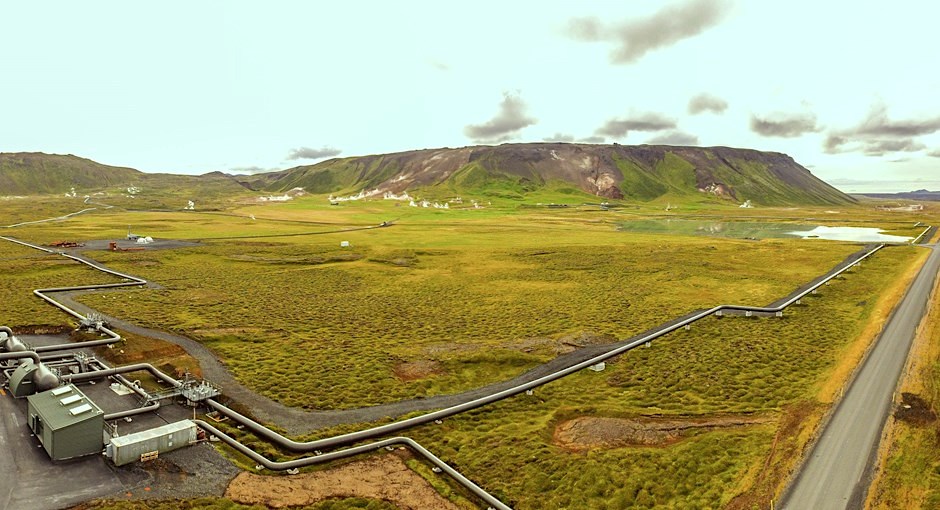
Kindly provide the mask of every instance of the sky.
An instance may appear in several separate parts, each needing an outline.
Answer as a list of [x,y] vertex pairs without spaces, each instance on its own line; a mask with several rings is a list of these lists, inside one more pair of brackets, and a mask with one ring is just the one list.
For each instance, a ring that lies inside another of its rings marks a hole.
[[867,1],[765,0],[473,1],[205,2],[33,1],[0,4],[0,152],[40,152],[75,155],[148,172],[199,174],[210,172],[253,173],[310,164],[329,158],[420,149],[514,142],[573,141],[630,145],[647,143],[742,147],[786,153],[824,180],[847,192],[940,190],[940,71],[936,30],[940,4],[934,0]]

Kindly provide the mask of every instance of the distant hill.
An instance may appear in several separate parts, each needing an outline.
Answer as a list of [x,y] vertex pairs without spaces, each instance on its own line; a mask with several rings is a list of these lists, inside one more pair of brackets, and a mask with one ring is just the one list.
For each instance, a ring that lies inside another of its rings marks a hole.
[[110,166],[72,155],[60,155],[40,153],[0,153],[0,195],[34,195],[65,194],[75,187],[76,193],[123,189],[131,186],[142,187],[149,192],[176,194],[187,194],[193,197],[215,197],[246,191],[246,187],[231,176],[220,172],[213,172],[198,176],[161,173],[146,173],[130,168]]
[[279,192],[301,187],[312,193],[356,193],[364,190],[397,193],[419,190],[434,193],[478,194],[518,198],[541,188],[570,189],[605,198],[647,201],[659,198],[712,196],[742,202],[747,200],[764,205],[825,204],[833,205],[853,203],[854,199],[825,183],[785,154],[721,147],[636,146],[553,143],[526,143],[457,148],[427,149],[380,155],[331,159],[320,163],[266,174],[238,177],[241,182],[254,189]]
[[0,153],[0,194],[11,195],[57,194],[68,192],[73,187],[78,191],[97,189],[134,183],[142,178],[143,173],[135,169],[104,165],[90,160],[71,155],[52,155],[41,153]]
[[922,201],[940,201],[940,191],[931,191],[924,189],[909,192],[887,193],[864,193],[859,195],[872,198],[889,199],[917,200]]
[[356,194],[363,191],[377,193],[406,191],[441,197],[458,195],[518,198],[542,191],[636,201],[700,199],[704,197],[741,202],[749,200],[758,205],[847,204],[856,201],[817,178],[786,154],[720,147],[635,146],[550,143],[531,143],[419,150],[389,154],[333,159],[277,172],[247,176],[231,176],[217,171],[200,176],[144,173],[130,168],[109,166],[72,155],[53,155],[38,153],[0,153],[0,195],[66,194],[73,186],[77,193],[108,190],[117,191],[130,186],[143,187],[147,195],[186,196],[193,199],[220,198],[248,191],[284,192],[300,187],[312,193]]

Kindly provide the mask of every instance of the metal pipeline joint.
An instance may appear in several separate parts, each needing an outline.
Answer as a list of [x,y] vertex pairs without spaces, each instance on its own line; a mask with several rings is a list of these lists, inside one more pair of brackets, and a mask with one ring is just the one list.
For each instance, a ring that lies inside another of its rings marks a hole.
[[4,352],[20,352],[29,350],[28,346],[16,337],[13,333],[12,329],[3,325],[0,329],[0,345]]
[[35,352],[31,351],[20,351],[16,352],[8,352],[0,353],[0,361],[11,359],[29,359],[37,365],[41,363],[41,359],[39,355]]
[[[155,401],[145,406],[108,414],[103,417],[105,421],[115,420],[148,412],[155,411],[161,407],[160,402]],[[115,375],[114,377],[121,384],[135,392],[143,401],[147,401],[150,395],[138,385],[129,381],[122,375]]]
[[145,370],[155,377],[175,387],[179,387],[183,384],[171,376],[164,373],[149,363],[139,363],[120,367],[75,374],[63,375],[62,380],[67,383],[75,383],[87,381],[130,372]]

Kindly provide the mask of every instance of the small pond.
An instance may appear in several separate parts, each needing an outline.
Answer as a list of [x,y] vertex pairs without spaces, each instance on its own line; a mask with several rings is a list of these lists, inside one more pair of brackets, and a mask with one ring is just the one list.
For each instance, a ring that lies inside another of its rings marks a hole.
[[635,232],[686,235],[699,235],[745,239],[786,238],[820,239],[842,241],[899,243],[908,242],[913,238],[885,234],[882,229],[867,227],[835,227],[804,225],[792,223],[744,222],[728,222],[708,220],[665,219],[659,220],[649,219],[623,222],[618,229],[628,232]]

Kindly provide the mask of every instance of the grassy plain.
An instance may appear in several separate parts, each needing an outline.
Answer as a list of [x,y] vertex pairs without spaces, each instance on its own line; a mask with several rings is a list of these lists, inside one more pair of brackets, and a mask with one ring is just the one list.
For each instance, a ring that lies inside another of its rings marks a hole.
[[[604,373],[582,372],[536,390],[533,396],[522,396],[412,431],[412,436],[516,508],[753,508],[755,503],[766,507],[786,472],[775,471],[775,462],[792,462],[805,441],[798,421],[824,408],[818,397],[821,388],[829,379],[842,352],[850,348],[875,305],[875,297],[905,270],[917,253],[908,247],[879,253],[877,261],[843,278],[779,318],[712,318],[658,340],[652,347],[634,350],[610,364]],[[570,452],[553,441],[555,426],[569,418],[584,416],[627,417],[646,416],[689,417],[743,415],[772,415],[771,423],[735,428],[689,431],[682,440],[669,446],[627,447]],[[276,457],[282,455],[261,441],[244,438],[256,448]],[[318,433],[316,438],[341,431],[337,429]],[[781,456],[783,447],[789,448],[791,457]]]
[[[616,213],[534,210],[501,217],[489,211],[481,218],[468,217],[475,211],[459,211],[453,221],[422,213],[387,228],[306,236],[205,241],[199,247],[131,253],[88,252],[90,256],[114,268],[147,278],[164,287],[85,295],[79,300],[107,313],[192,336],[217,351],[237,377],[261,393],[289,405],[312,408],[354,407],[468,389],[510,377],[556,356],[566,338],[583,332],[610,339],[626,338],[688,311],[728,302],[765,305],[830,268],[859,247],[835,243],[808,244],[797,240],[741,241],[628,234],[615,230]],[[143,232],[160,237],[208,238],[218,234],[251,236],[264,229],[287,233],[337,228],[283,221],[266,226],[236,216],[138,213]],[[418,360],[433,362],[429,377],[401,377],[400,368]],[[395,210],[386,204],[364,204],[359,214],[373,218]],[[87,231],[96,217],[74,219],[76,232]],[[55,226],[36,226],[37,237]],[[352,243],[349,249],[339,248],[341,239]]]
[[[566,339],[582,332],[622,339],[688,311],[724,302],[762,305],[776,299],[835,265],[859,246],[818,241],[778,240],[755,241],[625,234],[615,224],[635,215],[661,214],[658,206],[643,204],[629,210],[557,209],[500,204],[481,210],[416,210],[376,201],[328,207],[320,197],[285,204],[238,206],[229,214],[99,211],[64,222],[19,228],[14,234],[36,241],[122,237],[129,222],[137,232],[161,238],[204,239],[199,247],[132,253],[92,252],[88,255],[112,267],[158,282],[162,288],[85,295],[81,300],[106,312],[153,327],[186,333],[212,347],[244,383],[291,406],[341,408],[455,391],[508,377],[555,356]],[[771,471],[785,445],[797,454],[806,438],[799,419],[826,407],[820,395],[874,313],[878,300],[918,257],[916,248],[888,248],[779,318],[709,318],[611,362],[603,373],[583,372],[499,404],[415,430],[413,436],[458,469],[517,508],[753,508],[786,474]],[[556,425],[580,416],[632,417],[643,416],[698,417],[739,415],[771,415],[772,422],[744,427],[691,431],[673,445],[569,451],[553,442]],[[12,305],[35,299],[34,307],[12,317],[10,324],[61,323],[62,316],[28,294],[32,286],[58,285],[71,274],[32,264],[37,254],[3,243],[0,257],[18,265],[21,281],[5,283]],[[742,210],[693,204],[695,214],[760,216],[767,221],[839,216],[843,224],[881,220],[898,233],[914,230],[912,218],[853,208],[836,214],[818,210]],[[340,233],[220,240],[210,238],[335,231],[350,226],[372,225],[397,218],[394,227]],[[420,359],[434,361],[437,368],[421,377],[403,380],[395,368]],[[245,439],[264,453],[284,458],[268,444]],[[97,283],[104,276],[76,266]],[[340,250],[339,241],[348,239],[353,247]]]

